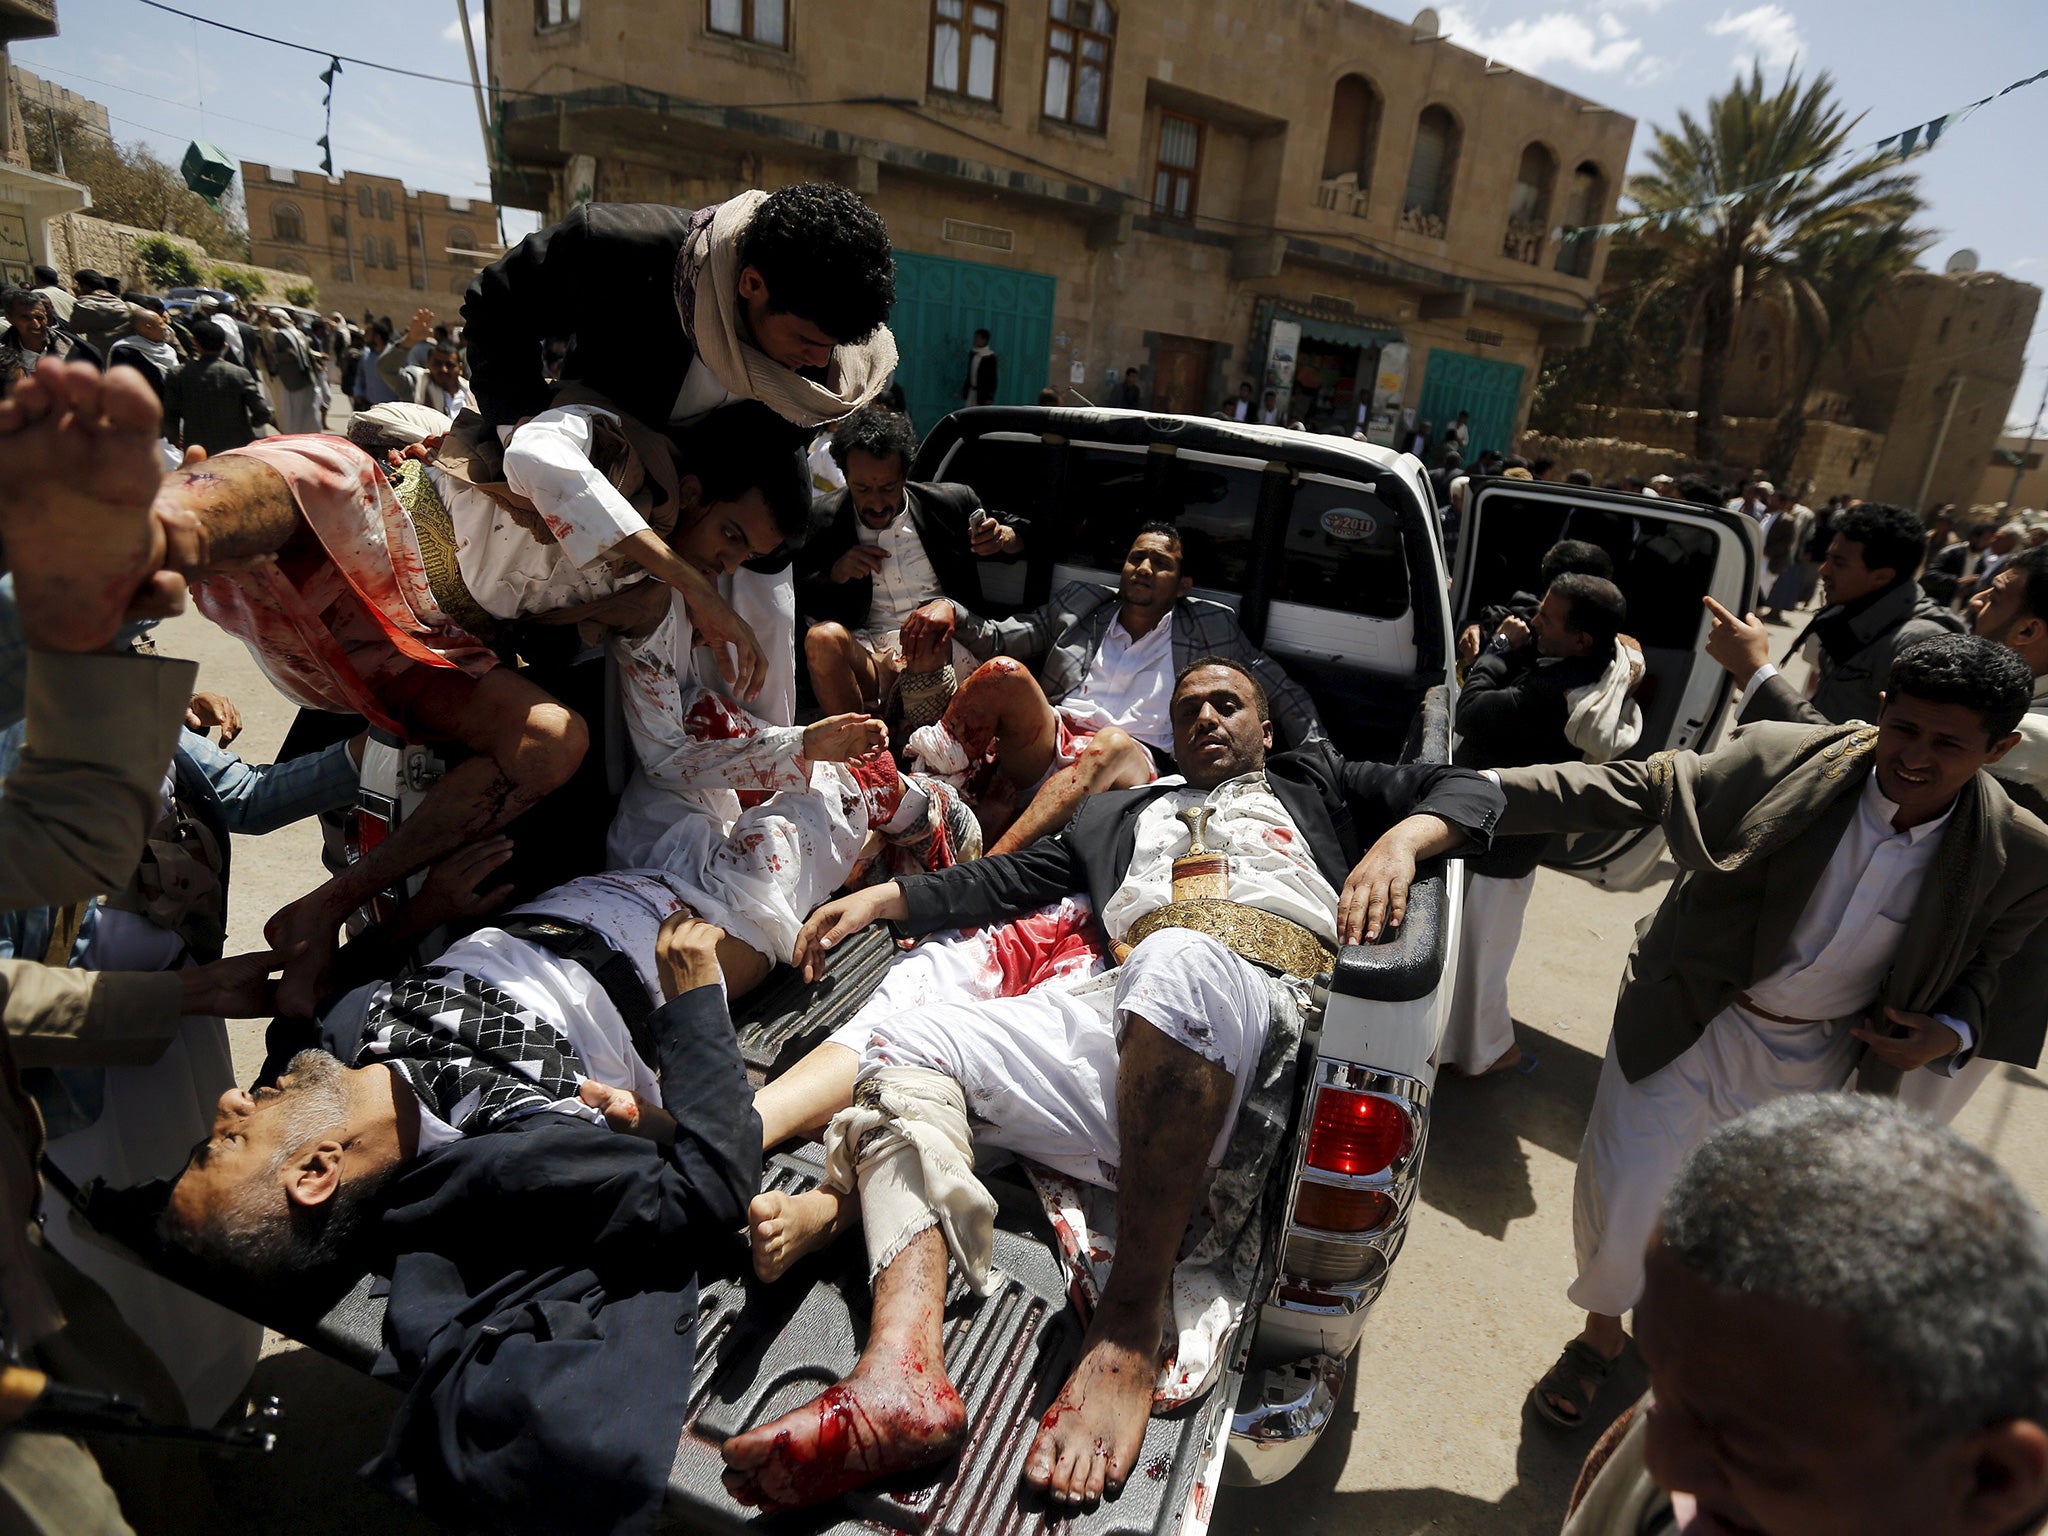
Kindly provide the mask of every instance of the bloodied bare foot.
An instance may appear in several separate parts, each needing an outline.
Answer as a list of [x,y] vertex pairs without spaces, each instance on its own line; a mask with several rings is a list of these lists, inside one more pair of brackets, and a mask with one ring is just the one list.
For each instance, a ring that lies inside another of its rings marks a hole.
[[943,1357],[911,1352],[871,1372],[865,1361],[852,1375],[817,1398],[777,1420],[726,1441],[722,1451],[727,1489],[739,1502],[772,1510],[820,1503],[886,1475],[938,1462],[949,1456],[965,1432],[965,1406],[945,1374]]
[[841,1234],[855,1205],[851,1196],[821,1186],[792,1196],[773,1191],[756,1196],[748,1209],[748,1233],[756,1276],[770,1283],[780,1278],[797,1261],[826,1246]]
[[1083,1504],[1120,1490],[1139,1456],[1152,1406],[1160,1359],[1160,1331],[1157,1311],[1126,1310],[1113,1314],[1106,1308],[1099,1311],[1084,1341],[1082,1359],[1044,1418],[1025,1464],[1025,1480],[1064,1504]]

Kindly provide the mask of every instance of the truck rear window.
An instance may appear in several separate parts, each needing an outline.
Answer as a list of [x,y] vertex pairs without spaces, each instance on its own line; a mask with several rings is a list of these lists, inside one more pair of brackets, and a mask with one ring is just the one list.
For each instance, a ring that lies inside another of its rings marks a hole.
[[1267,545],[1265,589],[1271,600],[1377,619],[1397,619],[1409,610],[1411,593],[1397,513],[1364,481],[1354,483],[1316,474],[1293,481],[1268,473],[1263,462],[1194,453],[1164,454],[1101,444],[1073,443],[1056,459],[1051,445],[1004,436],[963,440],[945,463],[944,477],[973,484],[989,508],[1030,511],[1061,564],[1117,572],[1138,529],[1149,521],[1168,521],[1182,534],[1189,573],[1201,589],[1242,597],[1252,586],[1261,557],[1258,519],[1263,488],[1283,524],[1276,542]]
[[1398,618],[1409,608],[1409,582],[1396,513],[1363,486],[1307,478],[1295,487],[1277,572],[1270,588],[1272,599],[1386,619]]

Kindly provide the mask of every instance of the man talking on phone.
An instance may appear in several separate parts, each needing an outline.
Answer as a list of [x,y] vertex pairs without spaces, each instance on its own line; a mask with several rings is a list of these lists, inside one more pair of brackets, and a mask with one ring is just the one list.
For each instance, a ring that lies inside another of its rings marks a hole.
[[[808,536],[797,560],[798,604],[808,628],[804,652],[817,702],[826,713],[881,713],[895,703],[912,726],[936,718],[937,709],[921,717],[908,685],[898,701],[904,655],[949,646],[957,624],[976,622],[972,610],[981,604],[980,560],[1016,560],[1024,554],[1028,523],[1019,516],[986,512],[973,488],[960,484],[911,482],[908,473],[919,443],[906,417],[877,405],[855,410],[833,433],[829,451],[845,477],[845,486],[815,502]],[[973,657],[960,653],[960,676],[973,666]]]

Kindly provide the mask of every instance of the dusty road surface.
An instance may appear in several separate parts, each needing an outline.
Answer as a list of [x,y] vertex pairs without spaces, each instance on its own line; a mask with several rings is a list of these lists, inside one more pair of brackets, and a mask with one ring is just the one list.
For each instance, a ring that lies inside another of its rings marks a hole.
[[[1635,921],[1653,908],[1663,889],[1616,896],[1547,871],[1540,875],[1511,980],[1511,999],[1534,1070],[1476,1082],[1442,1080],[1421,1193],[1408,1242],[1354,1364],[1338,1419],[1311,1457],[1288,1481],[1268,1489],[1226,1491],[1214,1514],[1217,1536],[1534,1536],[1555,1531],[1589,1436],[1561,1437],[1523,1410],[1524,1395],[1578,1324],[1562,1293],[1571,1275],[1570,1209],[1574,1159],[1606,1042],[1612,1001]],[[215,1463],[211,1473],[223,1506],[216,1526],[247,1536],[347,1536],[444,1530],[361,1484],[353,1473],[379,1445],[395,1395],[311,1352],[273,1338],[255,1386],[284,1398],[287,1416],[276,1455]],[[2038,1076],[2005,1068],[1979,1094],[1959,1128],[1996,1155],[2038,1200],[2048,1191],[2048,1103]],[[307,825],[236,842],[231,951],[258,946],[263,919],[320,878],[316,834]],[[163,649],[202,660],[202,687],[232,695],[249,726],[236,751],[266,762],[289,724],[289,712],[234,643],[194,616],[165,627]],[[260,1027],[235,1025],[237,1069],[246,1082],[261,1059]],[[1633,1371],[1611,1385],[1601,1407],[1618,1411],[1641,1384]]]

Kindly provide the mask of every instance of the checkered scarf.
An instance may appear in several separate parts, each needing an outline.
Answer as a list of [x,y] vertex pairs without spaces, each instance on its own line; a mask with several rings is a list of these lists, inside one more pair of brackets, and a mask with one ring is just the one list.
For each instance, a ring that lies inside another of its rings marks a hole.
[[370,1005],[365,1035],[353,1065],[385,1064],[400,1074],[427,1110],[465,1135],[487,1132],[511,1120],[577,1100],[579,1084],[588,1074],[577,1052],[560,1030],[493,986],[455,971],[437,971],[394,983]]

